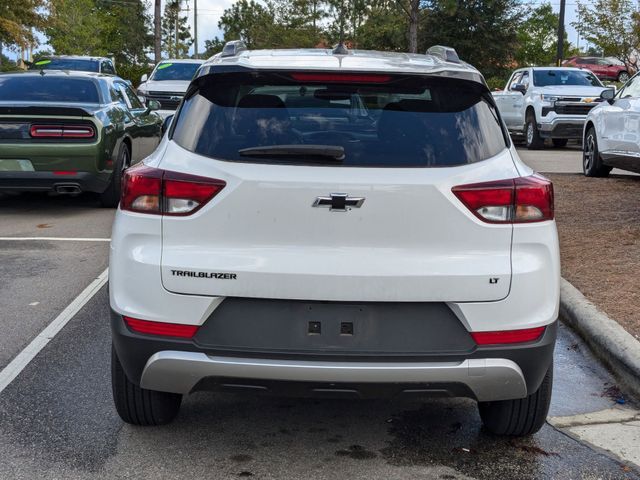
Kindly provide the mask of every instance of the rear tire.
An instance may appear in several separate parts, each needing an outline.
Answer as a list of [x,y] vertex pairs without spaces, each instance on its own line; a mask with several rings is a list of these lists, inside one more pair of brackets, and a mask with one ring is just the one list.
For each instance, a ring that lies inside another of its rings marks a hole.
[[112,389],[115,406],[118,414],[124,422],[134,425],[143,426],[156,426],[170,423],[178,415],[183,395],[161,392],[144,389],[131,382],[126,375],[118,358],[115,349],[112,345],[111,365],[112,383]]
[[113,208],[117,207],[120,199],[122,176],[123,171],[129,166],[131,157],[128,146],[123,142],[120,146],[116,163],[113,167],[112,175],[108,186],[106,190],[100,194],[100,201],[102,206],[106,208]]
[[630,77],[628,72],[624,71],[623,71],[618,74],[618,76],[617,81],[622,83],[625,84],[627,83]]
[[586,177],[606,177],[610,172],[612,168],[603,164],[599,152],[595,128],[592,125],[587,131],[583,147],[583,172]]
[[555,138],[551,140],[553,141],[552,142],[555,148],[562,148],[566,146],[568,142],[568,139]]
[[553,373],[553,363],[548,370],[539,389],[530,395],[522,399],[506,400],[490,402],[479,402],[478,407],[481,418],[486,429],[493,433],[498,435],[521,436],[527,436],[538,432],[544,424],[548,413],[552,393]]
[[535,114],[531,111],[529,111],[526,116],[525,131],[526,145],[529,150],[541,150],[544,146],[544,139],[540,137],[539,131],[537,127],[537,123],[535,118]]

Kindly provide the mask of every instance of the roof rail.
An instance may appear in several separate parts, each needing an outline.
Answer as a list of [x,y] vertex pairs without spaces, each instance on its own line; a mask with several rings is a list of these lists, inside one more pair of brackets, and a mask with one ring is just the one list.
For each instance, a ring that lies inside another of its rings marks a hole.
[[247,50],[247,46],[243,40],[233,40],[225,43],[225,44],[221,53],[221,57],[229,57],[238,55],[242,51]]
[[426,54],[434,56],[439,58],[447,62],[456,63],[462,63],[455,49],[451,47],[436,45],[431,47],[427,50]]

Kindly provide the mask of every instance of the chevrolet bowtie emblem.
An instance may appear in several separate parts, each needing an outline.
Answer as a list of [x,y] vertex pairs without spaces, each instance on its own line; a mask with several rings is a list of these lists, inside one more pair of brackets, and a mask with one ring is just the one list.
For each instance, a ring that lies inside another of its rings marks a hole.
[[352,208],[360,208],[365,201],[365,197],[349,197],[348,194],[340,193],[333,193],[329,196],[320,196],[316,198],[312,206],[315,207],[321,207],[328,208],[332,211],[346,212]]

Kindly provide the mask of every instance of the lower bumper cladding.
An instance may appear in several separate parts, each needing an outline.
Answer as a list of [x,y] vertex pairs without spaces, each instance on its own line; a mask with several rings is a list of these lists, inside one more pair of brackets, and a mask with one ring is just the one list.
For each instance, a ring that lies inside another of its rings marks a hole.
[[156,352],[147,362],[141,377],[141,387],[152,390],[188,394],[202,381],[208,378],[248,379],[254,382],[267,381],[310,382],[324,384],[372,383],[381,384],[412,384],[418,386],[458,383],[466,386],[478,401],[490,401],[523,398],[527,396],[527,385],[520,367],[512,360],[497,358],[468,359],[458,362],[334,362],[277,360],[212,356],[197,352],[173,351]]

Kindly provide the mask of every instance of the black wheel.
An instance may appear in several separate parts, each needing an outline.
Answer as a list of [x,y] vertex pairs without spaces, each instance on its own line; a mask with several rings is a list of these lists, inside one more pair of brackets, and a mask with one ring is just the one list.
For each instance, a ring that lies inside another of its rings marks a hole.
[[627,83],[630,77],[628,72],[624,71],[623,71],[619,73],[617,80],[622,83]]
[[497,435],[524,436],[533,434],[540,430],[546,419],[551,399],[553,378],[553,365],[551,365],[545,376],[541,385],[537,391],[523,399],[507,400],[491,402],[479,402],[478,407],[481,418],[486,429]]
[[128,146],[123,142],[120,146],[116,163],[113,168],[113,171],[110,182],[106,190],[100,194],[100,200],[103,207],[109,208],[113,208],[117,207],[120,199],[122,175],[123,171],[130,165],[130,160],[131,158]]
[[161,392],[143,389],[128,380],[112,345],[111,366],[113,396],[117,412],[123,421],[130,424],[141,426],[154,426],[168,424],[177,416],[181,405],[182,395],[171,393]]
[[587,132],[583,146],[583,171],[585,176],[592,177],[604,177],[608,175],[612,168],[603,164],[599,153],[596,134],[594,127],[590,127]]
[[525,131],[527,149],[531,150],[538,150],[544,148],[544,139],[540,137],[534,113],[531,111],[527,113]]
[[562,148],[566,146],[568,142],[568,139],[566,139],[554,138],[553,140],[552,138],[552,142],[555,148]]

